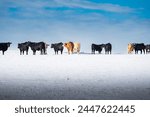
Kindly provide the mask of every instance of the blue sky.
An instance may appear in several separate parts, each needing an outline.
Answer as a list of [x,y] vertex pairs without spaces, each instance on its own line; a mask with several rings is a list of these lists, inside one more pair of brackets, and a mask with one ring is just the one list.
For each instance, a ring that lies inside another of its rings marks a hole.
[[90,51],[90,47],[91,43],[105,43],[109,42],[113,44],[114,53],[126,52],[126,47],[128,43],[133,42],[139,42],[150,43],[150,12],[150,0],[0,0],[0,41],[2,42],[9,41],[13,42],[13,47],[16,48],[16,43],[23,42],[28,40],[35,41],[44,41],[48,43],[72,41],[81,42],[82,47],[82,51]]

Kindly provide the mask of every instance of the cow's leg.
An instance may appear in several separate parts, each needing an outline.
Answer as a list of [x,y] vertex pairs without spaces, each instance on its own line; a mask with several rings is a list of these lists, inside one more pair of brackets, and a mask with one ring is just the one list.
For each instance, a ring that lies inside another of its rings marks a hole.
[[3,56],[4,54],[4,52],[6,51],[2,51]]
[[23,56],[24,54],[24,49],[23,51]]
[[63,52],[63,50],[61,50],[61,55]]
[[36,53],[36,50],[33,50],[33,55],[37,54]]
[[43,54],[42,49],[40,50],[41,52],[41,56]]
[[93,54],[95,54],[95,50],[94,49]]
[[101,53],[101,51],[97,51],[99,52],[100,55]]
[[142,55],[142,49],[140,50],[141,52]]
[[26,52],[26,55],[28,55],[28,49]]
[[20,49],[20,56],[22,52],[21,51]]
[[145,53],[145,49],[143,49],[144,55]]
[[78,55],[80,52],[80,50],[78,48],[77,51]]
[[146,48],[146,55],[148,53]]
[[73,50],[71,50],[71,54],[73,54]]

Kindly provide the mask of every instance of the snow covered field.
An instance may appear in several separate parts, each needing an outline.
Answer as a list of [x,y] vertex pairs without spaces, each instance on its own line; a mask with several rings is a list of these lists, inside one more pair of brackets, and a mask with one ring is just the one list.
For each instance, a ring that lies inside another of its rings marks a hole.
[[39,55],[39,53],[34,56],[31,54],[27,56],[25,55],[20,56],[18,51],[14,52],[7,51],[3,57],[0,53],[0,99],[150,99],[150,55],[123,55],[119,54],[107,55],[89,55],[91,54],[69,55],[65,54],[61,55],[55,55],[51,54],[47,55]]

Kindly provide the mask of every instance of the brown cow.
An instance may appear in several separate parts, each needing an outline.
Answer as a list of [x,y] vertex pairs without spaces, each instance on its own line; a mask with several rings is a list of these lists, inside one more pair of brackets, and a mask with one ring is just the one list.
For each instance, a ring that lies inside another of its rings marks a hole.
[[73,42],[66,42],[68,43],[64,43],[64,45],[67,49],[68,50],[68,54],[72,54],[73,52],[74,46]]

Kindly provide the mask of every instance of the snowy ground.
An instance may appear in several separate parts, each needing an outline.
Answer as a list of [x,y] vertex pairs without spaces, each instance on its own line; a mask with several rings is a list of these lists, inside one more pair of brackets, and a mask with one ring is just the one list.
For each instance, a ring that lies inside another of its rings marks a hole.
[[52,53],[48,55],[43,55],[43,56],[38,53],[34,56],[31,54],[27,56],[20,56],[18,51],[16,52],[11,52],[9,51],[3,56],[2,56],[0,52],[0,99],[150,99],[150,55],[121,55],[117,54],[109,55],[91,55],[87,54],[75,55],[69,55],[65,54],[61,55],[53,55]]

